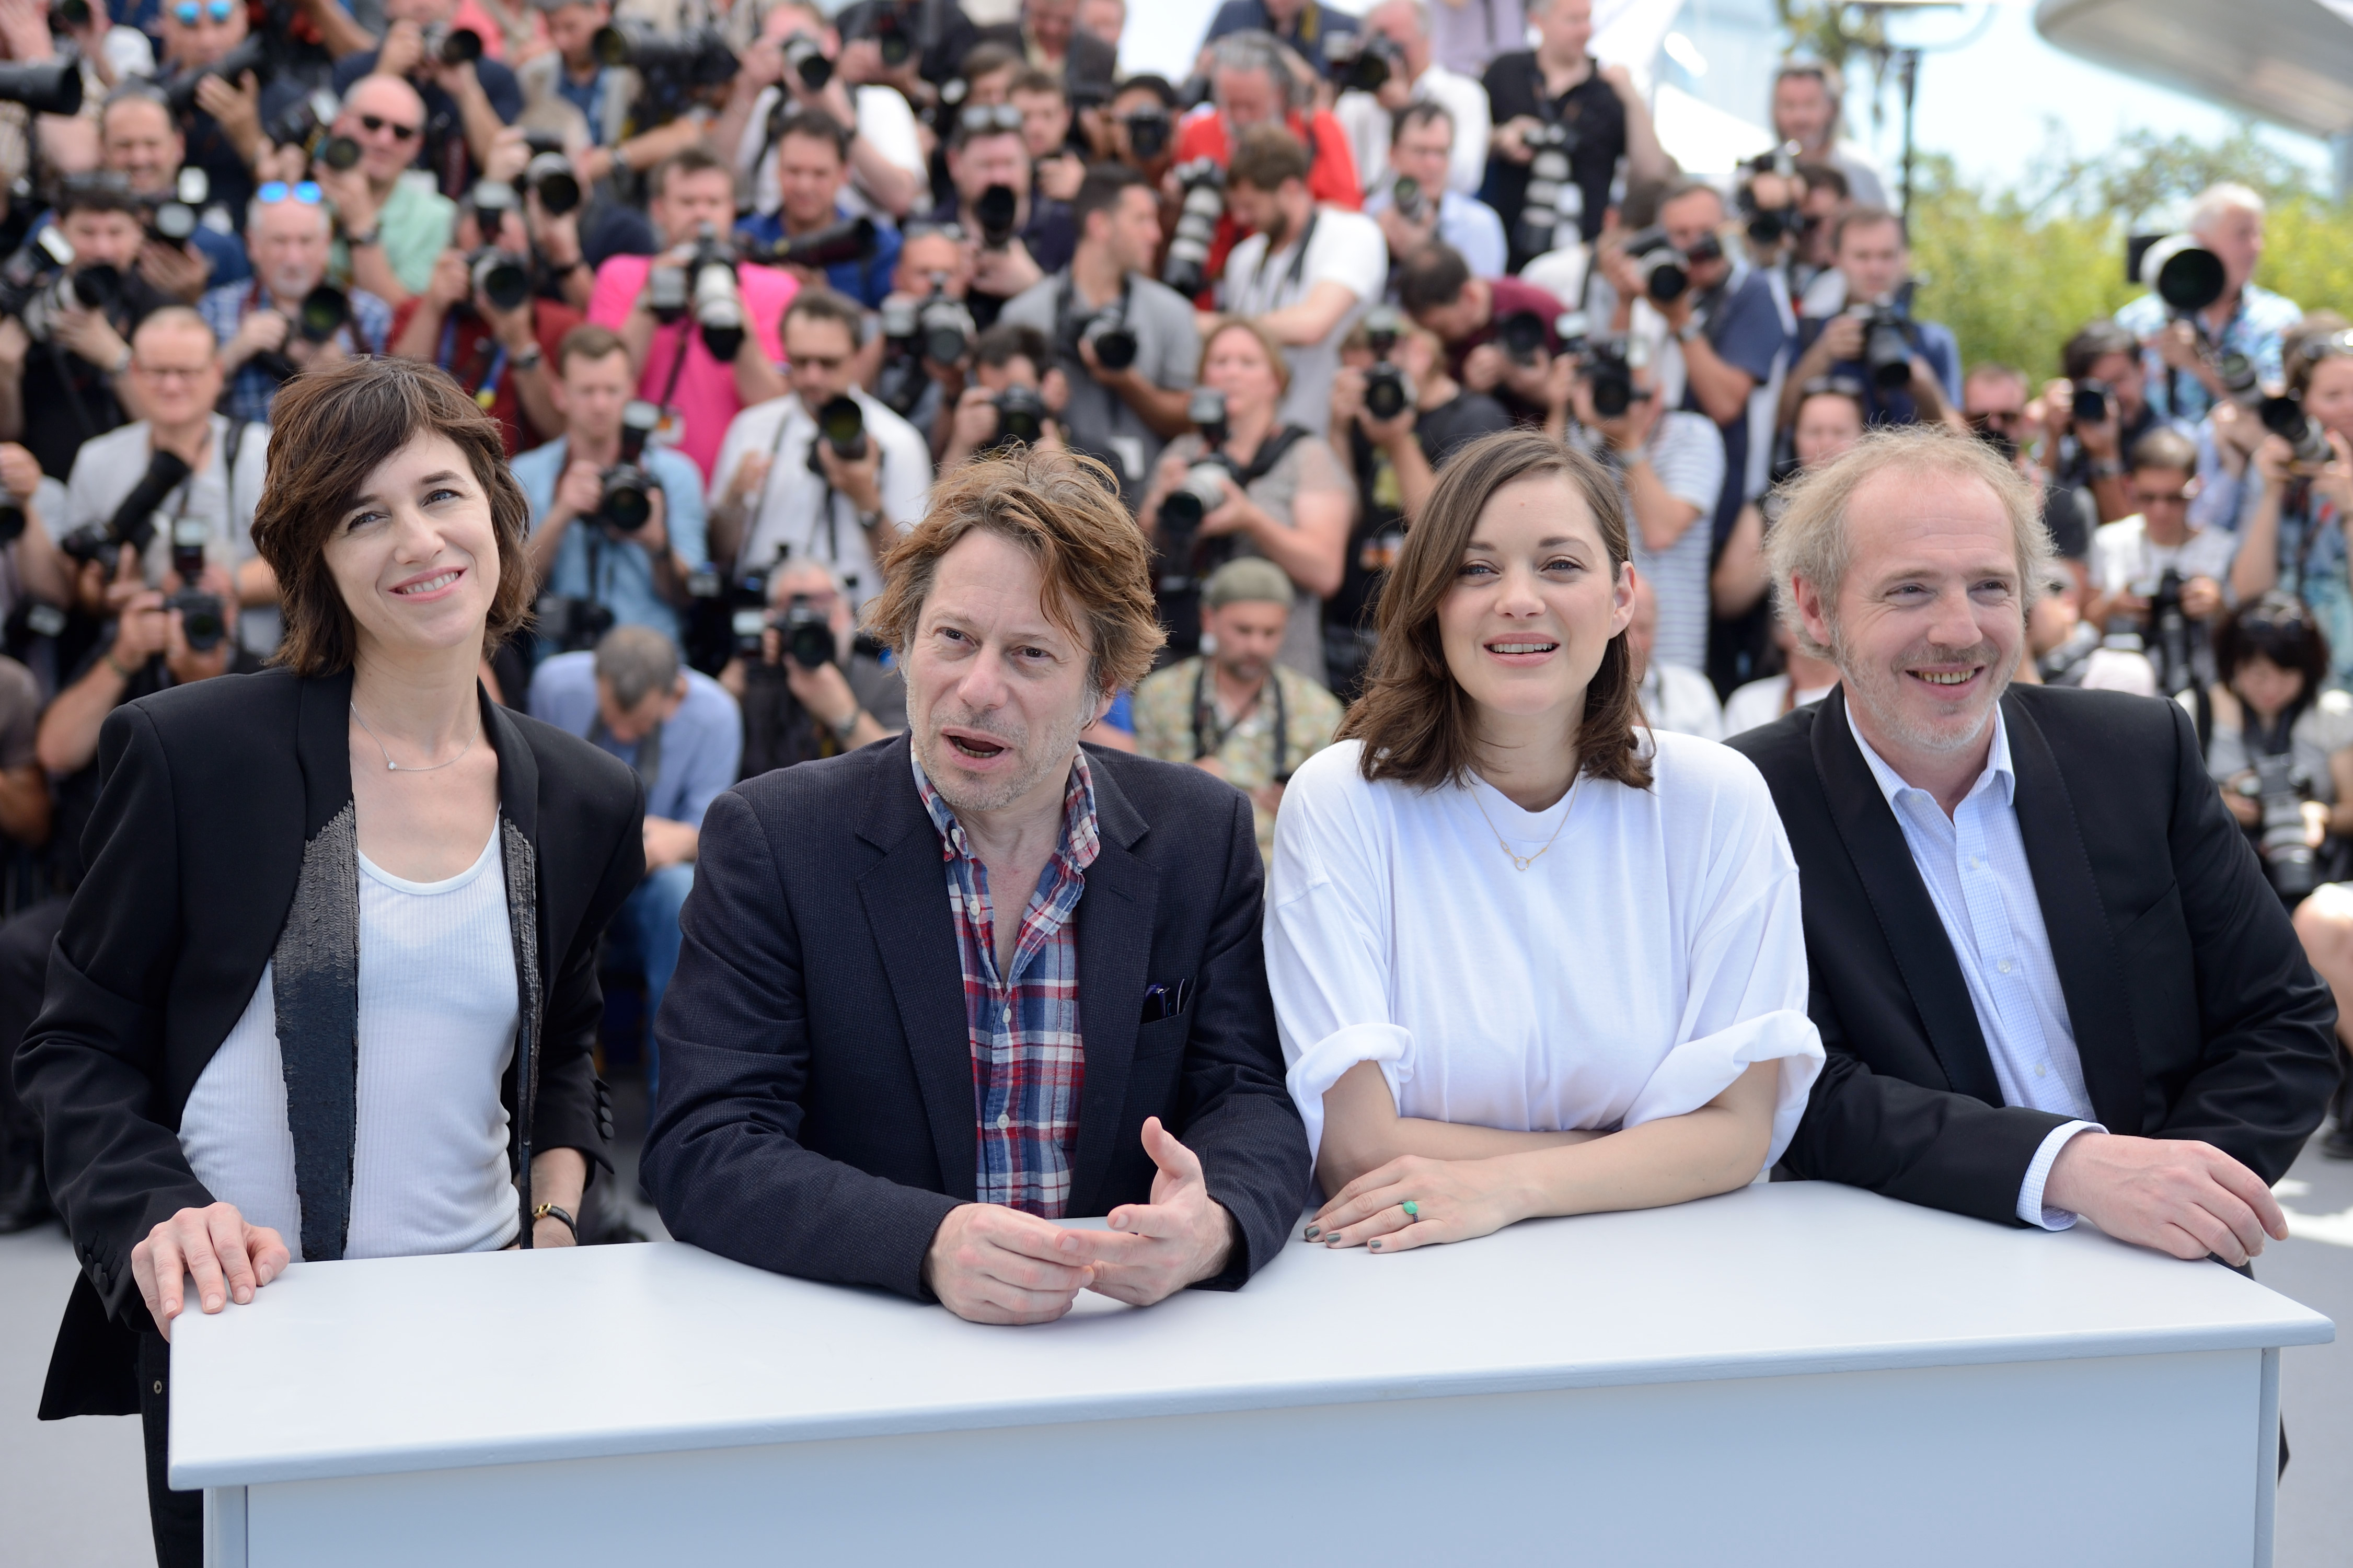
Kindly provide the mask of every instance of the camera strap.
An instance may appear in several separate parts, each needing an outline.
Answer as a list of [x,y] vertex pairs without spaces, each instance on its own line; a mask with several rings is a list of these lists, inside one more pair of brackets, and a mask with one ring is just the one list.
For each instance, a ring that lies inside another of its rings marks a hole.
[[[1250,715],[1247,711],[1229,724],[1219,725],[1210,685],[1212,656],[1201,655],[1197,670],[1193,704],[1194,761],[1199,762],[1215,754]],[[1280,783],[1287,779],[1287,707],[1278,666],[1270,666],[1265,681],[1272,696],[1272,781]]]
[[[1311,209],[1310,216],[1301,232],[1291,261],[1277,287],[1278,297],[1282,291],[1297,288],[1303,277],[1305,259],[1320,217],[1320,205]],[[1251,279],[1251,292],[1255,297],[1262,287],[1264,269],[1274,255],[1271,240],[1268,251],[1261,255]],[[1261,304],[1261,310],[1281,308],[1274,301],[1269,300]]]
[[[453,312],[446,317],[437,356],[437,364],[458,379],[461,387],[475,379],[474,371],[481,370],[480,377],[470,393],[479,406],[488,413],[494,403],[508,358],[504,345],[487,333],[473,356],[473,365],[465,375],[459,375],[455,367],[458,316]],[[482,369],[485,363],[484,346],[488,346],[487,369]]]

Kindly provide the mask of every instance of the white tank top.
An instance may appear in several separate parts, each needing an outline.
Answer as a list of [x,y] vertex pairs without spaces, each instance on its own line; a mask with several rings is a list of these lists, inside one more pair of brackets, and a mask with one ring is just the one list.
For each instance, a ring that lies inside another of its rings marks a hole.
[[[520,1224],[507,1155],[509,1118],[500,1090],[511,1059],[521,1009],[497,827],[473,866],[448,880],[424,884],[393,877],[360,854],[357,1114],[347,1258],[496,1249],[515,1238]],[[194,1087],[183,1116],[179,1138],[193,1172],[216,1199],[235,1205],[251,1224],[273,1227],[299,1258],[301,1229],[280,1052],[275,1028],[272,968],[266,967],[248,1005]]]

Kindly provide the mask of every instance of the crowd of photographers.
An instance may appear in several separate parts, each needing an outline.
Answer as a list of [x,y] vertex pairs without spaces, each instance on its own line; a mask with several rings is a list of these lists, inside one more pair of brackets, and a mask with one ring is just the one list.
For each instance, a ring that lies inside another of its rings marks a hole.
[[[2353,602],[2343,521],[2353,506],[2353,331],[2259,288],[2263,203],[2224,184],[2130,263],[2147,295],[2057,346],[2064,377],[2038,384],[1914,314],[1905,225],[1842,126],[1839,73],[1793,58],[1772,83],[1774,150],[1721,181],[1686,179],[1663,150],[1635,80],[1591,58],[1591,0],[1377,1],[1360,17],[1310,0],[1227,0],[1185,81],[1118,72],[1123,0],[0,0],[0,1040],[29,1019],[96,790],[98,727],[115,705],[172,684],[258,668],[277,645],[276,584],[248,540],[278,389],[311,366],[361,353],[433,360],[501,424],[532,516],[536,627],[484,668],[491,689],[622,756],[648,784],[647,880],[615,931],[613,962],[642,976],[649,1016],[668,983],[703,806],[737,777],[866,745],[904,725],[897,676],[856,620],[937,472],[1010,442],[1054,443],[1099,459],[1158,553],[1166,658],[1089,737],[1214,771],[1252,795],[1264,843],[1291,770],[1329,739],[1366,667],[1382,574],[1449,454],[1482,433],[1537,426],[1598,458],[1621,487],[1642,586],[1633,633],[1646,710],[1660,726],[1722,738],[1820,697],[1835,676],[1777,633],[1762,559],[1778,479],[1841,452],[1873,425],[1933,420],[1976,432],[2042,484],[2063,566],[2032,626],[2027,678],[2180,700],[2323,973],[2353,987],[2353,896],[2337,886],[2353,824]],[[0,1230],[46,1212],[23,1119],[0,1078]]]

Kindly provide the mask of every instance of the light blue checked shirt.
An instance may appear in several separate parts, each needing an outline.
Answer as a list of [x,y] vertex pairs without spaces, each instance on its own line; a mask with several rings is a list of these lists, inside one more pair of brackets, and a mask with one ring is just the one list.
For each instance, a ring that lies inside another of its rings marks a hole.
[[2074,1213],[2044,1206],[2042,1194],[2050,1171],[2064,1143],[2078,1131],[2106,1131],[2095,1121],[2015,810],[2016,776],[1999,706],[1989,763],[1949,819],[1930,793],[1906,784],[1866,741],[1848,710],[1849,727],[1903,833],[1959,964],[2005,1102],[2073,1118],[2046,1136],[2021,1182],[2016,1211],[2022,1222],[2055,1231],[2073,1225]]

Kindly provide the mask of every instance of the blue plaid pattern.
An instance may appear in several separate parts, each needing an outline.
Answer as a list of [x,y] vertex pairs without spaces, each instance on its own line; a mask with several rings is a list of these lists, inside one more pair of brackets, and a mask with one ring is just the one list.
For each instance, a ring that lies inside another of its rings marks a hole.
[[976,857],[953,811],[932,784],[910,749],[915,784],[939,834],[962,964],[977,1121],[976,1184],[976,1199],[1050,1218],[1063,1216],[1069,1205],[1084,1073],[1084,1058],[1079,1015],[1076,931],[1071,918],[1084,890],[1084,873],[1100,849],[1092,778],[1083,754],[1075,754],[1065,795],[1062,836],[1025,909],[1008,976],[998,974],[993,942],[993,909],[986,868]]
[[[200,296],[195,307],[225,346],[249,311],[275,304],[266,287],[257,279],[211,289]],[[392,308],[374,294],[356,289],[349,291],[353,321],[338,336],[347,353],[378,355],[385,353],[393,319]],[[219,411],[233,418],[268,424],[280,383],[248,362],[240,367],[229,383]]]

